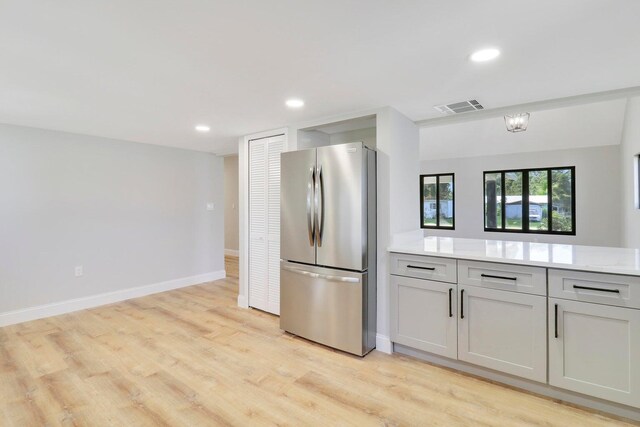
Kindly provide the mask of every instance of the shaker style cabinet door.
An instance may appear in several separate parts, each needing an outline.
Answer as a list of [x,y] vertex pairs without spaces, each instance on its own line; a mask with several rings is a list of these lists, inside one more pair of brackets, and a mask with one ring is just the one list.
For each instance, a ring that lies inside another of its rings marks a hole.
[[549,381],[551,385],[635,407],[640,407],[640,310],[591,303],[549,298]]
[[391,298],[392,316],[391,333],[393,342],[414,348],[455,359],[457,355],[456,304],[457,285],[419,279],[391,275]]
[[546,297],[542,296],[484,288],[459,285],[458,346],[458,358],[464,361],[535,381],[546,382],[547,377],[546,326]]

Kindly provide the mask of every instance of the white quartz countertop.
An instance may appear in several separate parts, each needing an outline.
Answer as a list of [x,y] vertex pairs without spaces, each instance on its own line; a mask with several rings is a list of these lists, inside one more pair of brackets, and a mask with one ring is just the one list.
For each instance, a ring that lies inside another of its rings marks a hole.
[[391,245],[387,248],[389,252],[444,257],[469,260],[484,261],[586,271],[640,276],[640,249],[620,248],[514,241],[489,240],[443,237],[428,236],[424,237],[421,229],[413,232],[398,234],[393,236]]

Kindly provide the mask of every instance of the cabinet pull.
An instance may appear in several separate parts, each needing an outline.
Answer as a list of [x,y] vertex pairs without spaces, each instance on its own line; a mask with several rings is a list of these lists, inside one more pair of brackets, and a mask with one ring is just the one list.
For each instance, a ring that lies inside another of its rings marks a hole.
[[620,293],[620,289],[609,289],[603,288],[589,287],[585,286],[573,285],[573,288],[576,289],[592,290],[597,291],[615,293]]
[[416,269],[429,270],[431,271],[435,270],[435,267],[425,267],[412,265],[408,265],[405,267],[410,268]]
[[460,305],[461,311],[460,318],[463,319],[464,319],[464,290],[463,288],[460,292]]
[[555,304],[554,309],[554,324],[555,334],[555,338],[558,338],[558,304]]
[[449,291],[449,316],[450,318],[453,317],[452,308],[452,296],[453,288],[450,288]]
[[512,277],[502,276],[483,274],[485,273],[481,274],[481,277],[485,278],[489,278],[500,279],[517,281],[517,277]]

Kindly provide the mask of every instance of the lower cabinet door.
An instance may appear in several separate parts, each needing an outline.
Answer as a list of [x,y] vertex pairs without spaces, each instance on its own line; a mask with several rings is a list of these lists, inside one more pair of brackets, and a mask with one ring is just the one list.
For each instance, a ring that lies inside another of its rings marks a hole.
[[391,337],[393,342],[447,357],[456,358],[457,354],[456,305],[456,285],[426,280],[391,275]]
[[458,359],[499,371],[537,381],[546,382],[547,377],[546,326],[546,297],[535,295],[469,286],[459,286],[458,353]]
[[549,298],[549,383],[554,386],[640,408],[640,310],[583,302]]

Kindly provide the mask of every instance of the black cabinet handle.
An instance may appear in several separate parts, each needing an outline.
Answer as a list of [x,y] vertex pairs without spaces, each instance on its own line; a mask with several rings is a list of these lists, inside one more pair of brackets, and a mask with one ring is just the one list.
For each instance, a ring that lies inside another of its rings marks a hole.
[[488,278],[500,279],[517,281],[517,279],[516,277],[512,277],[500,276],[495,275],[481,274],[481,277]]
[[603,288],[589,287],[585,286],[573,285],[573,288],[576,289],[592,290],[597,291],[615,293],[620,293],[620,289],[609,289]]
[[429,270],[431,271],[435,270],[435,267],[425,267],[412,265],[408,265],[405,267],[410,268],[416,269]]
[[453,288],[450,288],[449,291],[449,316],[450,318],[453,317],[452,308],[452,296]]
[[461,311],[460,318],[463,319],[464,319],[464,290],[463,288],[460,292],[460,305]]
[[555,304],[554,311],[555,311],[554,318],[555,336],[555,338],[558,338],[558,304]]

